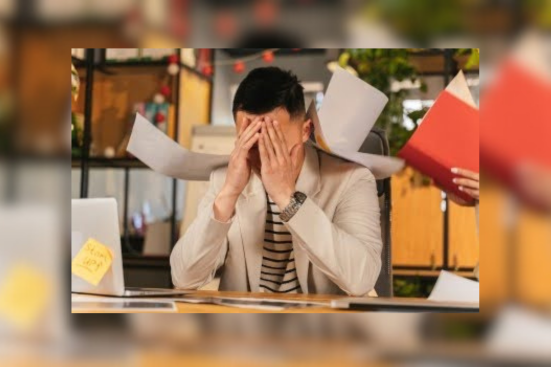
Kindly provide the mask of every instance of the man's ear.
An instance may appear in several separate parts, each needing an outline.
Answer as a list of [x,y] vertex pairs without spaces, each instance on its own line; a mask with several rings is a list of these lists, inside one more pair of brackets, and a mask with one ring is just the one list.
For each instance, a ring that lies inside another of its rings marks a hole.
[[311,134],[312,127],[312,123],[311,119],[307,119],[307,120],[303,122],[302,127],[302,140],[304,144],[309,138]]

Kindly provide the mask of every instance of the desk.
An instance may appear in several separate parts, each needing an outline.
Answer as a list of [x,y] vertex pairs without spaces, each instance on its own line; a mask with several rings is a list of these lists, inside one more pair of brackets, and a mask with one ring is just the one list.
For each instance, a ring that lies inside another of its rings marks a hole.
[[[324,303],[327,305],[316,305],[305,308],[301,307],[286,309],[282,311],[274,311],[279,313],[340,313],[363,312],[358,310],[334,309],[329,306],[331,301],[350,297],[342,295],[297,294],[252,293],[246,292],[212,291],[192,291],[186,297],[208,298],[212,297],[266,299],[285,300],[304,301],[316,303]],[[272,311],[260,310],[256,309],[240,308],[222,305],[206,304],[197,304],[181,302],[176,302],[177,312],[180,313],[275,313]],[[378,298],[377,303],[386,300],[399,300],[404,307],[404,312],[419,311],[428,311],[423,308],[423,303],[430,302],[422,299],[390,298]],[[383,305],[375,305],[373,310],[378,311],[400,311],[395,307],[386,307]],[[147,300],[168,301],[173,299],[165,297],[163,298],[133,298],[136,300]],[[72,313],[104,313],[100,310],[94,312],[73,310]],[[131,300],[128,298],[118,298],[117,300]],[[97,295],[98,299],[104,298]],[[442,307],[448,307],[444,303]],[[124,312],[127,313],[137,313],[135,312]],[[453,309],[453,305],[448,306]],[[115,298],[108,298],[112,300]]]

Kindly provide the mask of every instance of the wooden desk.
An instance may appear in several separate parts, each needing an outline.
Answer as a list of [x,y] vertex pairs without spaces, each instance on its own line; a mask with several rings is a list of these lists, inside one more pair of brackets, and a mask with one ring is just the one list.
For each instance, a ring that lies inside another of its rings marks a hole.
[[[222,305],[208,304],[197,304],[182,302],[176,302],[177,312],[180,313],[276,313],[338,313],[363,312],[355,310],[331,309],[329,303],[333,300],[344,298],[348,296],[330,295],[304,294],[283,294],[261,293],[238,292],[216,291],[193,291],[186,296],[190,297],[205,298],[214,297],[245,298],[291,300],[325,303],[328,305],[319,305],[286,309],[282,311],[273,311],[234,307]],[[133,298],[133,300],[172,300],[172,298]],[[100,310],[94,312],[73,310],[72,313],[104,313]],[[108,298],[112,300],[131,300],[128,298]],[[414,299],[410,299],[419,302],[425,300]],[[123,313],[138,313],[127,311]],[[104,297],[97,296],[99,299]],[[401,300],[407,300],[402,297]]]

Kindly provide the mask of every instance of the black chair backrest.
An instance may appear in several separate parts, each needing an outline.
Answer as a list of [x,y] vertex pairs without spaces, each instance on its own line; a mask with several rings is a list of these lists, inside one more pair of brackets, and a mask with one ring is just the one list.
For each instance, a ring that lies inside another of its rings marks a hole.
[[[381,230],[383,245],[383,250],[381,254],[382,265],[380,274],[375,286],[375,289],[378,295],[384,297],[390,297],[393,295],[392,272],[391,239],[391,223],[390,219],[391,211],[391,195],[390,178],[381,180],[377,180],[377,189],[379,198]],[[384,131],[380,129],[374,128],[369,134],[360,148],[359,152],[389,156],[390,154],[389,144]]]

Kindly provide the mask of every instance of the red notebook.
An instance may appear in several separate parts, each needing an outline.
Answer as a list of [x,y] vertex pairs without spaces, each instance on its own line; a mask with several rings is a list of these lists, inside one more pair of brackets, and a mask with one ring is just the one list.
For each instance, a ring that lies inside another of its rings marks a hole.
[[497,179],[522,196],[516,184],[515,173],[521,163],[527,162],[551,169],[551,83],[535,73],[528,70],[513,60],[509,60],[502,67],[491,86],[487,89],[482,97],[483,109],[483,123],[481,127],[480,145],[481,149],[481,162],[485,171],[491,174]]
[[402,158],[411,166],[434,180],[435,184],[448,192],[452,193],[467,202],[473,202],[472,197],[458,189],[458,185],[451,181],[457,176],[450,171],[454,167],[464,168],[479,173],[479,111],[445,90],[439,96],[414,134],[397,155]]

